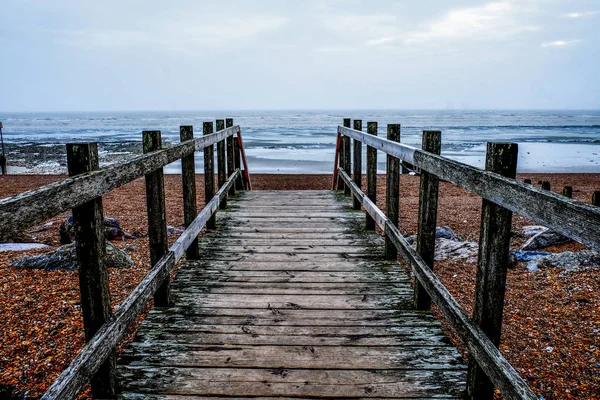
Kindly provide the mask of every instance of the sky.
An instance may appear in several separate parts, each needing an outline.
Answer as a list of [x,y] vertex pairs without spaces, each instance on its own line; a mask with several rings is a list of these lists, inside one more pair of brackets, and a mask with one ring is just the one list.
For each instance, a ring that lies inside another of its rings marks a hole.
[[600,0],[501,0],[497,1],[437,0],[170,0],[112,0],[94,1],[0,0],[0,111],[84,111],[300,109],[600,109]]

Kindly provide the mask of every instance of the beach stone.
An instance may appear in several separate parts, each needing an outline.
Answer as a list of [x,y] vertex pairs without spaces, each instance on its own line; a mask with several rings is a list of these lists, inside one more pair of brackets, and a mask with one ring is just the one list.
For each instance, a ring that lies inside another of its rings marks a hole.
[[[130,238],[134,237],[123,231],[120,227],[120,223],[115,218],[109,217],[104,217],[104,224],[105,238],[108,240],[112,240]],[[60,242],[62,244],[69,244],[75,241],[75,234],[73,220],[73,216],[69,215],[59,228]]]
[[451,229],[450,227],[446,226],[442,226],[440,227],[436,227],[436,238],[442,238],[451,240],[456,241],[462,241],[462,238]]
[[[476,242],[464,241],[449,228],[449,232],[444,230],[440,230],[441,234],[447,235],[452,238],[441,237],[437,237],[438,231],[439,228],[436,228],[436,239],[434,260],[439,261],[447,259],[467,259],[468,262],[476,262],[478,251],[478,245]],[[414,248],[416,248],[416,241],[417,235],[411,235],[406,238],[407,242]],[[450,231],[453,234],[449,234]]]
[[[49,271],[54,270],[73,270],[77,269],[77,260],[75,248],[75,243],[71,243],[60,247],[53,251],[39,255],[26,256],[10,264],[9,267],[19,269],[41,269]],[[131,268],[134,264],[133,260],[122,250],[118,248],[108,241],[106,243],[106,257],[105,261],[108,267],[115,268]]]
[[534,250],[544,248],[549,246],[567,243],[573,241],[566,236],[546,228],[542,230],[532,236],[522,245],[521,250]]
[[434,260],[438,261],[448,259],[466,259],[470,262],[476,261],[476,257],[478,253],[478,243],[467,241],[459,241],[443,238],[437,238],[436,240]]
[[539,258],[528,263],[526,268],[533,273],[541,268],[559,268],[566,271],[574,271],[581,267],[596,267],[600,266],[600,253],[592,250],[582,250],[577,252],[567,251],[550,255],[548,256]]
[[184,232],[184,229],[179,228],[168,225],[167,228],[167,232],[168,236],[175,234],[180,234]]

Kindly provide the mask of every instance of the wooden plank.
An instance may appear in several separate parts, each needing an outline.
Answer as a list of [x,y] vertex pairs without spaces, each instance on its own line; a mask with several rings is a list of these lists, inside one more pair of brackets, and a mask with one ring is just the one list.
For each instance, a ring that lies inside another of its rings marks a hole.
[[339,296],[335,295],[241,295],[233,296],[210,294],[202,294],[187,296],[179,294],[178,301],[185,301],[193,307],[202,306],[220,308],[259,308],[306,309],[377,309],[404,304],[398,296],[388,295],[372,295],[368,294]]
[[240,332],[231,334],[215,333],[203,333],[199,335],[197,331],[185,332],[163,332],[156,334],[151,333],[138,335],[136,341],[132,343],[132,347],[151,346],[153,342],[165,341],[178,344],[188,344],[197,346],[210,345],[220,345],[224,344],[231,345],[256,346],[269,345],[289,346],[293,345],[306,346],[351,346],[355,347],[372,346],[398,346],[402,347],[421,346],[443,346],[448,340],[442,335],[425,335],[408,338],[404,336],[397,337],[388,333],[382,336],[360,335],[343,335],[335,333],[330,335],[314,334],[309,332],[299,335],[294,332],[294,327],[287,327],[291,334],[287,335],[283,334],[275,335],[254,333],[251,328],[247,329],[250,333]]
[[[386,214],[391,224],[398,227],[399,217],[399,189],[400,161],[398,158],[388,154],[387,156],[386,169]],[[387,139],[393,142],[400,142],[400,124],[388,124],[387,129]],[[390,239],[386,235],[385,240],[385,254],[387,259],[396,259],[397,255],[397,251]]]
[[[371,146],[367,146],[367,150],[366,181],[367,187],[366,196],[376,205],[377,191],[377,150]],[[377,122],[367,122],[367,133],[371,135],[377,136],[378,127]],[[365,226],[367,230],[375,230],[376,225],[371,216],[367,212]]]
[[339,126],[338,132],[361,141],[391,155],[407,161],[422,169],[508,209],[563,234],[596,250],[600,250],[600,209],[565,197],[547,190],[538,189],[532,186],[489,171],[484,171],[472,166],[419,150],[407,145],[397,143]]
[[[204,148],[204,183],[205,203],[208,203],[214,196],[215,191],[214,172],[214,146],[212,145]],[[203,122],[203,135],[209,135],[213,133],[213,126],[212,122]],[[215,229],[216,225],[216,218],[213,214],[206,225],[207,229]]]
[[[350,138],[346,136],[342,137],[343,159],[343,169],[348,175],[352,175],[351,168],[351,152],[350,148],[351,148]],[[343,120],[343,125],[349,128],[351,123],[351,119],[347,118]],[[344,189],[344,195],[350,195],[350,188],[346,185]]]
[[[235,157],[234,139],[233,135],[226,138],[227,144],[227,176],[230,178],[236,169],[234,157]],[[233,119],[228,118],[225,120],[226,128],[233,127]],[[236,194],[235,185],[230,187],[229,196],[233,196]]]
[[[108,270],[104,260],[106,256],[106,243],[104,231],[102,198],[99,197],[73,209],[73,219],[76,235],[76,249],[81,305],[84,327],[85,338],[88,344],[104,323],[112,317],[111,301],[108,278]],[[96,143],[83,143],[79,144],[67,144],[67,161],[69,176],[88,173],[99,168],[98,148]],[[93,398],[106,398],[114,397],[117,389],[115,373],[116,369],[116,354],[114,350],[91,379],[91,390]]]
[[[248,396],[302,396],[306,398],[328,397],[339,398],[408,398],[415,399],[421,396],[438,399],[437,395],[452,396],[447,393],[460,393],[463,387],[462,381],[462,373],[458,371],[408,370],[404,371],[386,370],[328,370],[268,369],[250,369],[229,367],[221,369],[199,368],[173,368],[165,367],[155,368],[127,366],[121,370],[128,388],[139,393],[152,393],[156,388],[165,387],[169,388],[171,395],[176,394],[190,395],[206,393],[210,393],[214,396],[238,396],[242,393]],[[174,376],[173,380],[165,381],[165,376]]]
[[[285,253],[308,254],[333,254],[337,253],[344,254],[363,254],[368,251],[364,248],[352,245],[342,246],[319,246],[315,245],[301,246],[288,246],[284,245],[276,246],[261,246],[247,245],[239,246],[233,245],[213,246],[202,244],[199,246],[206,252],[227,252],[242,253],[246,252],[253,253]],[[379,249],[375,250],[379,253]]]
[[[190,155],[183,157],[181,161],[182,169],[182,185],[184,209],[184,225],[187,227],[193,222],[197,215],[196,194],[195,167],[195,158],[194,154],[190,154]],[[198,245],[198,241],[196,238],[186,251],[186,258],[191,260],[198,259],[199,254]],[[180,140],[184,142],[189,140],[193,140],[193,126],[180,126]]]
[[[217,160],[218,182],[218,187],[222,187],[225,183],[227,179],[226,162],[226,139],[217,142]],[[225,129],[225,121],[222,119],[217,119],[215,123],[217,132],[218,131]],[[227,196],[225,196],[219,205],[219,209],[227,209]]]
[[[145,176],[146,186],[146,197],[148,224],[148,231],[151,265],[156,265],[168,250],[165,195],[164,188],[164,176],[161,168]],[[143,131],[143,149],[144,153],[148,153],[162,149],[161,131]],[[154,304],[159,307],[166,307],[171,303],[170,294],[170,283],[168,278],[163,281],[154,295]]]
[[273,283],[325,283],[329,282],[346,283],[352,282],[357,283],[388,282],[392,283],[397,282],[408,282],[409,280],[406,274],[395,271],[345,271],[341,272],[337,271],[329,271],[323,272],[314,270],[306,271],[297,271],[290,268],[284,269],[278,271],[270,270],[253,270],[247,271],[226,270],[228,271],[198,269],[194,270],[187,269],[178,274],[180,280],[189,279],[210,279],[214,282],[250,282]]
[[[362,143],[354,138],[353,143],[353,180],[356,185],[360,188],[362,184]],[[362,120],[353,120],[353,126],[354,130],[362,131]],[[353,210],[361,210],[361,203],[359,199],[353,198]]]
[[[124,350],[121,356],[123,364],[184,367],[213,367],[217,368],[230,367],[291,368],[326,369],[396,369],[400,370],[423,369],[433,370],[444,369],[460,369],[461,363],[458,351],[448,346],[440,346],[422,347],[407,349],[403,347],[343,347],[271,346],[208,346],[197,348],[185,347],[185,351],[174,351],[182,346],[161,342],[143,349],[129,347]],[[143,364],[138,361],[143,356]]]
[[[434,262],[437,219],[439,178],[426,171],[422,171],[420,175],[419,205],[418,218],[417,243],[417,251],[428,266],[433,270]],[[429,152],[440,155],[441,149],[441,131],[423,130],[422,145],[423,150]],[[413,298],[415,308],[421,310],[426,310],[430,308],[431,304],[431,299],[418,280],[416,281]]]
[[[507,266],[509,259],[512,219],[512,212],[485,199],[482,202],[481,225],[475,295],[473,320],[488,337],[494,346],[498,347],[500,342],[506,284]],[[517,144],[505,143],[487,143],[486,169],[510,178],[515,178],[517,166],[518,150]],[[469,365],[468,386],[468,396],[472,399],[491,400],[494,396],[495,387],[476,362],[472,361]]]
[[212,135],[195,139],[193,143],[189,142],[179,144],[163,150],[135,157],[131,161],[103,168],[97,171],[63,180],[4,199],[0,199],[0,219],[3,223],[0,228],[2,234],[22,231],[33,225],[39,224],[61,213],[101,196],[109,191],[154,171],[183,157],[212,144],[234,134],[239,130],[239,126],[235,126]]

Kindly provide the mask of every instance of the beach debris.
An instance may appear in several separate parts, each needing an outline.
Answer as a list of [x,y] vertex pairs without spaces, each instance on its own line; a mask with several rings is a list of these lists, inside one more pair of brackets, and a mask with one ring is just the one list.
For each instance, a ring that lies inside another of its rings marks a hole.
[[175,234],[180,234],[184,232],[184,229],[167,225],[167,233],[169,236]]
[[36,243],[0,243],[0,252],[9,251],[26,251],[34,249],[38,249],[49,248],[50,246],[44,244]]
[[33,230],[31,230],[27,233],[37,233],[49,230],[50,229],[54,226],[54,221],[51,221]]
[[[124,239],[135,238],[121,229],[119,221],[111,217],[104,217],[104,224],[105,238],[108,240]],[[75,233],[73,220],[73,216],[69,215],[59,228],[60,242],[62,244],[69,244],[75,241]]]
[[531,272],[537,271],[541,268],[558,268],[567,271],[574,271],[582,267],[596,267],[600,266],[600,253],[592,250],[581,250],[576,252],[570,251],[566,251],[559,253],[551,254],[548,256],[541,257],[531,261],[527,265],[527,269]]
[[[39,255],[26,256],[10,264],[9,267],[17,269],[41,269],[49,271],[56,270],[77,270],[77,259],[75,247],[75,243],[71,243],[60,247],[55,250]],[[105,261],[108,267],[117,268],[128,268],[133,267],[134,263],[130,256],[125,252],[107,241],[106,244],[106,257]]]
[[544,232],[549,229],[547,227],[539,225],[531,225],[527,226],[523,226],[522,229],[524,238],[525,237],[529,237],[534,236],[539,233]]
[[443,238],[456,241],[462,241],[462,238],[451,229],[450,227],[446,226],[442,226],[440,227],[436,227],[436,238]]
[[518,262],[527,262],[539,259],[539,258],[551,255],[553,253],[546,252],[528,251],[514,250],[509,251],[509,258],[507,264],[508,268],[513,268],[517,267]]
[[[572,241],[571,239],[557,232],[553,231],[548,228],[545,228],[540,230],[532,236],[522,245],[521,250],[534,250],[544,248],[549,246],[567,243]],[[532,229],[527,231],[527,233],[531,233],[535,230]]]
[[[448,259],[468,259],[469,262],[475,262],[478,249],[478,244],[475,242],[465,241],[450,228],[446,226],[436,227],[436,237],[435,254],[434,258],[436,261]],[[410,235],[406,239],[412,247],[416,247],[416,241],[417,235]]]

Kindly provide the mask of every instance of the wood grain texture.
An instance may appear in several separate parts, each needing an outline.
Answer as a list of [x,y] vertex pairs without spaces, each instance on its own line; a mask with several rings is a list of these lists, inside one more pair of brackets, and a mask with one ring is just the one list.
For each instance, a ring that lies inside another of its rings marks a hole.
[[[161,168],[150,173],[145,176],[146,186],[146,196],[148,227],[148,233],[151,265],[155,265],[161,259],[168,249],[166,210],[163,169]],[[162,148],[161,131],[143,131],[143,149],[144,153],[158,151]],[[154,296],[154,302],[156,306],[163,307],[169,306],[171,302],[170,295],[170,283],[168,278],[159,287]]]
[[[362,185],[362,143],[354,138],[353,143],[353,181],[360,189]],[[353,120],[353,126],[354,130],[362,131],[362,120]],[[353,210],[361,210],[361,203],[359,199],[353,198]]]
[[[422,171],[420,175],[419,207],[418,216],[417,245],[417,251],[430,268],[433,270],[437,221],[439,178],[436,176],[426,171]],[[423,131],[422,144],[422,149],[429,152],[440,155],[441,149],[441,131]],[[430,308],[431,300],[421,284],[417,281],[414,288],[414,304],[416,309],[425,310]]]
[[[192,154],[182,158],[181,162],[182,168],[182,185],[184,209],[184,226],[189,226],[197,216],[196,193],[195,168],[195,159],[194,154]],[[190,260],[198,259],[199,252],[198,247],[198,240],[196,238],[186,251],[186,258]],[[181,143],[193,139],[193,126],[180,126],[180,137]]]
[[[241,192],[237,199],[230,199],[231,211],[218,214],[219,229],[207,233],[201,242],[200,260],[185,262],[173,283],[174,307],[152,310],[142,324],[135,341],[124,350],[119,371],[123,398],[159,398],[165,395],[197,396],[361,398],[366,397],[411,398],[456,398],[464,392],[466,373],[460,357],[441,332],[440,324],[428,313],[416,312],[411,308],[412,289],[409,278],[394,261],[386,261],[383,255],[383,239],[375,231],[366,231],[361,214],[348,212],[351,204],[348,198],[336,196],[333,192],[313,192],[306,195],[330,201],[317,212],[302,210],[295,213],[280,212],[281,219],[298,219],[287,225],[260,209],[250,212],[243,205],[263,204],[278,195],[282,202],[303,201],[301,192],[255,192]],[[248,229],[248,219],[253,227],[260,222],[261,229]],[[350,185],[354,182],[343,172]],[[331,222],[314,222],[320,218]]]
[[[218,183],[218,187],[222,187],[227,179],[227,173],[226,166],[227,162],[226,155],[226,139],[217,142],[217,163]],[[217,119],[215,124],[217,132],[225,129],[225,121],[222,119]],[[219,209],[227,209],[227,196],[225,196],[221,202]]]
[[[107,267],[105,263],[106,251],[102,198],[99,197],[73,209],[73,220],[76,237],[76,250],[82,312],[86,342],[90,341],[103,324],[112,317],[111,303]],[[77,144],[67,144],[67,162],[69,177],[99,169],[99,160],[97,143],[81,143]],[[116,354],[114,351],[91,379],[91,390],[94,398],[114,398],[117,390],[115,374],[116,370]]]
[[[213,197],[215,192],[214,169],[214,146],[212,145],[204,148],[204,165],[205,203],[208,203]],[[213,122],[203,122],[203,135],[209,135],[213,133]],[[207,224],[207,229],[214,229],[216,224],[215,217],[211,216]]]

